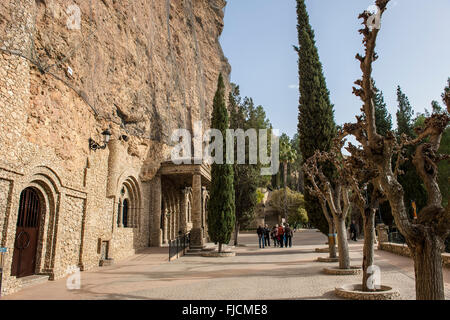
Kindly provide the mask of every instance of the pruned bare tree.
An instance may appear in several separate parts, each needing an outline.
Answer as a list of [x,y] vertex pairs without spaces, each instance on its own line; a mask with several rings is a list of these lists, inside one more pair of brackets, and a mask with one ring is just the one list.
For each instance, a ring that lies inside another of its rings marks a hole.
[[[342,178],[345,176],[345,168],[343,164],[343,157],[341,153],[341,145],[335,145],[330,152],[322,152],[318,151],[304,163],[304,172],[313,185],[309,188],[309,192],[315,195],[319,200],[324,214],[327,219],[330,226],[334,224],[337,231],[339,258],[339,269],[350,269],[350,262],[346,228],[345,221],[350,209],[349,193],[350,189],[346,179]],[[332,163],[336,168],[336,176],[332,181],[323,174],[323,164]]]
[[[366,156],[363,149],[357,147],[349,143],[347,150],[351,155],[345,158],[346,178],[352,191],[351,201],[358,207],[363,218],[364,239],[362,271],[363,270],[362,291],[376,291],[375,286],[369,286],[368,280],[370,276],[369,271],[369,267],[374,265],[375,222],[375,215],[380,203],[385,201],[384,195],[375,186],[376,171],[369,166],[365,160]],[[342,142],[340,143],[346,143],[343,139],[346,135],[344,131],[341,131],[339,138]],[[369,197],[368,192],[371,193]]]
[[[445,299],[441,254],[444,249],[444,242],[450,231],[450,208],[444,209],[442,205],[442,197],[437,180],[437,165],[439,161],[446,159],[448,155],[440,156],[437,152],[439,148],[442,135],[450,120],[448,114],[434,114],[426,120],[423,127],[417,130],[418,135],[417,139],[409,140],[404,136],[401,142],[397,141],[391,132],[384,137],[378,134],[376,129],[374,103],[373,99],[375,94],[372,80],[372,64],[378,57],[375,51],[376,41],[380,28],[369,28],[368,20],[372,18],[372,13],[365,11],[358,17],[363,19],[363,27],[360,31],[364,38],[365,55],[356,54],[356,58],[361,62],[362,78],[354,83],[360,88],[354,88],[354,94],[362,99],[363,105],[362,109],[363,117],[357,117],[357,123],[344,125],[344,131],[356,137],[357,141],[361,144],[367,163],[378,174],[374,180],[377,187],[384,193],[390,204],[396,225],[405,238],[414,259],[416,284],[416,299]],[[427,205],[419,212],[417,221],[410,219],[404,200],[404,190],[398,179],[400,162],[409,160],[402,157],[402,150],[408,146],[416,147],[412,161],[427,191]],[[381,17],[385,11],[389,0],[377,0],[376,4],[380,10]],[[449,111],[449,93],[447,88],[443,98]],[[392,160],[397,154],[397,163],[392,166]]]

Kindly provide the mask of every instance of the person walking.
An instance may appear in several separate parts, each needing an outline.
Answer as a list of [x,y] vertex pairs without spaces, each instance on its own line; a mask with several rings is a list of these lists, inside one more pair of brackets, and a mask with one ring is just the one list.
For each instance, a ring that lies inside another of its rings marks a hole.
[[357,241],[357,228],[354,220],[353,220],[350,226],[350,230],[351,240],[356,241]]
[[290,224],[286,224],[285,231],[285,247],[287,248],[289,244],[290,249],[292,246],[292,242],[293,232],[289,225]]
[[265,245],[269,247],[270,247],[270,230],[268,225],[266,224],[264,229],[264,233]]
[[284,236],[284,229],[282,225],[281,224],[278,228],[277,237],[278,242],[280,246],[280,248],[283,248]]
[[259,239],[259,248],[263,248],[265,247],[264,238],[264,228],[260,225],[257,230],[257,234]]
[[271,236],[274,244],[274,247],[277,247],[278,243],[277,241],[278,225],[277,225],[272,228]]

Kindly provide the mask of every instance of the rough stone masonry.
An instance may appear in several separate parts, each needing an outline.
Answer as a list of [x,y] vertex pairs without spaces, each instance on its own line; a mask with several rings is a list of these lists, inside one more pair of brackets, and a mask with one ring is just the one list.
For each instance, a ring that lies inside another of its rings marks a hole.
[[[172,145],[170,138],[173,129],[184,128],[192,130],[193,122],[202,121],[205,129],[209,127],[213,100],[219,72],[228,79],[231,69],[218,41],[223,26],[225,0],[143,0],[137,1],[91,0],[3,0],[0,9],[0,245],[8,249],[4,269],[2,295],[15,292],[38,276],[47,276],[50,280],[65,277],[74,267],[86,270],[108,261],[124,259],[143,247],[163,245],[181,233],[191,232],[194,245],[201,247],[207,238],[206,215],[210,175],[208,165],[174,167],[168,162]],[[112,135],[110,141],[105,145],[103,132],[108,129]],[[90,138],[105,149],[94,150],[89,143]]]

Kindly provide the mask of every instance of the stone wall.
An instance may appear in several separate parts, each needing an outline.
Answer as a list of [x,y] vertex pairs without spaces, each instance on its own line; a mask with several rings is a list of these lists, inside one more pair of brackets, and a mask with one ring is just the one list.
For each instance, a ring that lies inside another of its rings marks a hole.
[[67,195],[65,202],[65,209],[60,215],[58,223],[59,225],[58,235],[60,248],[58,254],[59,259],[55,263],[59,265],[61,270],[64,270],[70,268],[75,268],[79,266],[80,255],[81,251],[82,227],[83,218],[85,210],[85,199],[75,198]]
[[[378,249],[390,252],[396,254],[408,257],[411,257],[411,255],[409,247],[405,244],[401,244],[385,242],[380,242],[378,245]],[[443,265],[450,268],[450,254],[446,253],[442,254]]]
[[[109,240],[111,259],[120,260],[132,255],[135,250],[160,241],[159,216],[154,216],[161,206],[160,184],[155,177],[162,162],[169,159],[171,147],[170,134],[176,128],[190,128],[197,119],[209,128],[213,100],[219,71],[228,79],[230,68],[218,41],[223,28],[223,0],[77,1],[81,15],[81,30],[67,28],[68,5],[66,0],[3,0],[0,9],[0,143],[0,247],[8,247],[3,284],[3,294],[20,290],[20,280],[10,275],[21,192],[28,187],[37,189],[45,206],[41,213],[36,273],[50,275],[51,280],[67,276],[67,267],[78,266],[85,270],[98,266],[101,254],[99,244]],[[130,188],[134,200],[133,207],[138,223],[132,228],[121,228],[117,225],[118,205],[123,187]],[[101,132],[107,128],[113,133],[107,148],[94,151],[89,148],[89,137],[102,144]]]

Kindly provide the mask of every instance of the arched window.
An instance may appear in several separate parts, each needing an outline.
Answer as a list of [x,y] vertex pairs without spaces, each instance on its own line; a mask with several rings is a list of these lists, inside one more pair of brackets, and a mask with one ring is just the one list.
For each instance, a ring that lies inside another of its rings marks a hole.
[[123,204],[122,212],[123,216],[123,225],[126,229],[128,226],[128,217],[129,203],[128,199],[124,199]]
[[117,214],[117,219],[118,227],[129,228],[140,228],[141,214],[141,194],[139,186],[137,180],[130,177],[124,181],[116,197],[119,199],[119,206]]
[[121,225],[121,221],[122,209],[122,203],[120,199],[119,200],[118,206],[117,223],[118,227],[122,226]]

